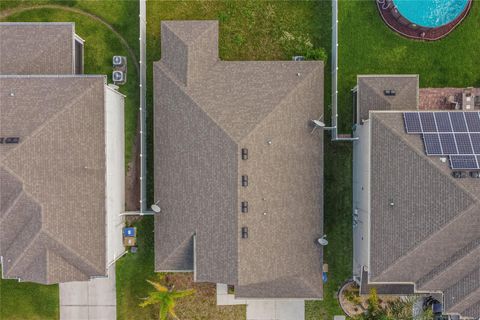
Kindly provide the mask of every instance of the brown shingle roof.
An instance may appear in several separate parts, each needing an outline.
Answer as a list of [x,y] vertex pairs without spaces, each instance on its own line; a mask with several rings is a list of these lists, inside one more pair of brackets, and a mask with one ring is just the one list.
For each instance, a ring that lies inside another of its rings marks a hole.
[[[197,281],[217,282],[236,285],[236,297],[284,298],[322,298],[322,250],[315,245],[315,239],[323,234],[323,137],[320,131],[311,135],[310,119],[318,118],[323,113],[323,62],[226,62],[218,60],[218,23],[214,21],[162,22],[162,60],[154,64],[155,112],[155,197],[162,207],[162,213],[155,217],[155,236],[156,270],[173,270],[178,263],[184,268],[192,258],[187,255],[179,262],[177,248],[184,248],[194,234],[195,244],[194,260],[189,267],[195,268]],[[249,213],[240,213],[240,201],[249,201]],[[244,225],[249,228],[249,239],[241,239],[241,229]],[[241,148],[248,148],[249,160],[240,160]],[[249,187],[240,187],[241,175],[248,175]]]
[[38,74],[72,74],[74,70],[74,38],[75,32],[73,23],[15,23],[5,22],[0,24],[0,37],[1,41],[0,50],[0,74],[19,74],[23,75]]
[[[358,103],[358,117],[359,121],[368,119],[370,110],[416,110],[418,105],[418,94],[419,80],[418,75],[360,75],[357,77],[358,91],[357,95]],[[395,96],[386,96],[383,90],[395,90]]]
[[[454,179],[448,164],[435,157],[426,157],[420,135],[406,135],[402,112],[370,112],[371,138],[371,195],[370,280],[374,282],[416,282],[417,290],[426,291],[443,291],[445,299],[445,309],[447,313],[460,313],[465,316],[479,317],[464,312],[480,302],[470,296],[476,294],[480,286],[480,259],[478,253],[480,246],[480,183],[475,179]],[[394,206],[389,205],[393,200]]]
[[85,280],[92,276],[105,275],[106,262],[105,233],[105,150],[104,127],[104,76],[0,76],[0,137],[20,137],[20,144],[0,144],[0,186],[1,190],[0,205],[0,253],[3,257],[3,276],[48,284],[67,281]]

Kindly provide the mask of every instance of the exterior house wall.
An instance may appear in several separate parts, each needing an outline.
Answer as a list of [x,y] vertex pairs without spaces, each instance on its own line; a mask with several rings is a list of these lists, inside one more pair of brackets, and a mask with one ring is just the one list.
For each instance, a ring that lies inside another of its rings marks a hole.
[[124,96],[106,85],[105,87],[105,126],[106,160],[106,217],[107,265],[111,264],[124,254],[125,250],[122,241],[122,231],[124,224],[124,217],[120,215],[125,209],[125,178],[124,143],[125,139],[124,134]]
[[357,223],[354,220],[353,234],[354,251],[353,272],[353,276],[359,278],[362,272],[362,267],[369,265],[368,261],[369,255],[369,219],[370,207],[369,203],[370,177],[370,127],[368,119],[363,125],[357,125],[355,129],[354,136],[360,138],[353,145],[353,218]]

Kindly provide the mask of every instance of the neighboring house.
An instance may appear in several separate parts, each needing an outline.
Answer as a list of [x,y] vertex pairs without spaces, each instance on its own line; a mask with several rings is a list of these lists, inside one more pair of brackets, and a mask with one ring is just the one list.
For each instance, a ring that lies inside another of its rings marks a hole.
[[0,74],[7,75],[16,74],[20,75],[41,74],[51,75],[70,74],[83,74],[84,40],[75,34],[75,24],[68,22],[43,23],[19,22],[0,22],[0,37],[1,41],[0,52]]
[[[477,319],[480,315],[480,179],[469,176],[461,179],[453,176],[453,171],[477,172],[480,168],[480,112],[479,100],[474,95],[480,96],[480,89],[467,88],[418,89],[418,76],[373,76],[358,76],[357,85],[353,91],[357,109],[357,121],[354,135],[360,139],[354,143],[353,203],[354,247],[353,274],[363,293],[368,293],[371,288],[376,287],[379,293],[396,294],[431,293],[441,297],[445,314]],[[475,161],[457,164],[455,154],[466,154],[470,152],[474,155],[466,157]],[[414,130],[409,119],[418,126]],[[406,110],[414,113],[404,114]]]
[[195,281],[234,285],[235,297],[245,299],[321,299],[323,295],[322,276],[323,251],[316,241],[323,233],[323,132],[318,129],[312,133],[311,120],[319,118],[323,113],[323,62],[297,61],[220,61],[218,54],[218,23],[214,21],[168,21],[161,24],[162,59],[154,64],[154,117],[155,199],[163,210],[155,216],[155,271],[193,271]]
[[[123,219],[119,214],[124,211],[124,96],[106,84],[106,77],[99,75],[42,75],[34,73],[56,69],[48,65],[31,65],[17,59],[18,64],[25,67],[21,72],[29,75],[0,75],[0,252],[3,278],[13,278],[45,284],[83,280],[107,275],[107,267],[123,254],[122,235]],[[21,33],[9,24],[0,24],[0,49],[2,56],[16,56],[11,52],[20,48],[13,46],[5,48],[4,41],[22,43],[21,36],[31,39],[35,38],[35,32],[44,35],[50,28],[50,24],[42,23],[36,26],[31,33]],[[56,62],[37,55],[36,60],[47,64],[64,63],[59,55]],[[36,43],[25,41],[21,50],[35,51]],[[2,63],[0,72],[12,73],[11,68]],[[21,30],[27,25],[31,27],[35,24],[17,24]],[[72,24],[62,24],[68,30],[72,31]],[[51,50],[45,47],[43,53]],[[56,29],[61,24],[53,24]],[[5,33],[5,25],[9,32]]]

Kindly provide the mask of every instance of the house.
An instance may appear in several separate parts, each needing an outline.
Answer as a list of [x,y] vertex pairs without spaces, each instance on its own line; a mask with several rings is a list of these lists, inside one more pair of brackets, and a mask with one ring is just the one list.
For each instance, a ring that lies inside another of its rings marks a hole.
[[17,74],[19,75],[38,74],[58,75],[63,74],[83,74],[84,52],[84,40],[75,34],[75,24],[70,22],[41,23],[21,22],[0,22],[0,37],[2,45],[0,47],[0,74],[6,75]]
[[376,288],[379,293],[404,295],[418,293],[434,294],[443,305],[444,313],[455,317],[478,318],[480,313],[480,180],[467,175],[479,171],[480,135],[480,110],[470,108],[471,99],[467,99],[462,93],[473,91],[480,96],[480,89],[443,88],[439,89],[419,89],[419,79],[417,75],[359,75],[353,92],[357,113],[354,135],[360,139],[354,143],[353,198],[354,279],[360,284],[362,293],[367,294],[371,288]]
[[[107,268],[124,253],[121,233],[124,222],[120,214],[124,209],[124,96],[106,84],[106,77],[101,75],[76,75],[73,68],[67,75],[66,61],[75,66],[70,56],[73,42],[65,43],[68,48],[54,48],[69,55],[63,62],[61,55],[56,61],[63,66],[58,70],[49,57],[41,56],[50,52],[51,48],[45,47],[36,52],[35,34],[50,40],[46,35],[54,29],[59,31],[53,42],[72,31],[72,24],[42,24],[0,24],[0,50],[2,56],[22,56],[11,51],[22,50],[39,53],[35,58],[38,64],[29,65],[27,61],[15,60],[22,74],[13,74],[11,66],[1,64],[0,88],[0,251],[3,278],[47,284],[86,280],[107,275]],[[51,70],[66,74],[36,74]],[[21,46],[5,45],[22,42]]]
[[233,285],[236,299],[321,299],[323,295],[322,284],[322,270],[323,250],[316,240],[323,235],[323,134],[320,129],[312,130],[311,120],[319,118],[323,113],[323,63],[314,61],[221,61],[218,55],[218,21],[163,21],[161,27],[162,60],[154,63],[154,148],[155,199],[162,210],[155,217],[155,271],[193,271],[195,281]]

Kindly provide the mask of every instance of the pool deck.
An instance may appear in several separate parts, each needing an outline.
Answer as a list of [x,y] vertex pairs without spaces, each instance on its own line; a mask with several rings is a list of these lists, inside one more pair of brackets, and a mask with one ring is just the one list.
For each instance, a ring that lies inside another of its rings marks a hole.
[[473,0],[469,0],[465,10],[454,20],[450,23],[437,28],[427,28],[413,25],[412,23],[402,16],[396,8],[392,0],[377,0],[376,3],[380,14],[385,23],[394,31],[407,38],[419,40],[434,41],[443,38],[453,31],[458,24],[467,16],[472,6]]
[[[459,110],[463,109],[462,95],[465,89],[466,88],[419,88],[419,103],[418,110],[455,110],[454,103],[450,102],[448,98],[452,97],[454,101],[458,103],[458,108]],[[472,94],[476,97],[480,96],[480,88],[470,88]],[[475,111],[480,110],[480,106],[476,104],[474,109]]]

